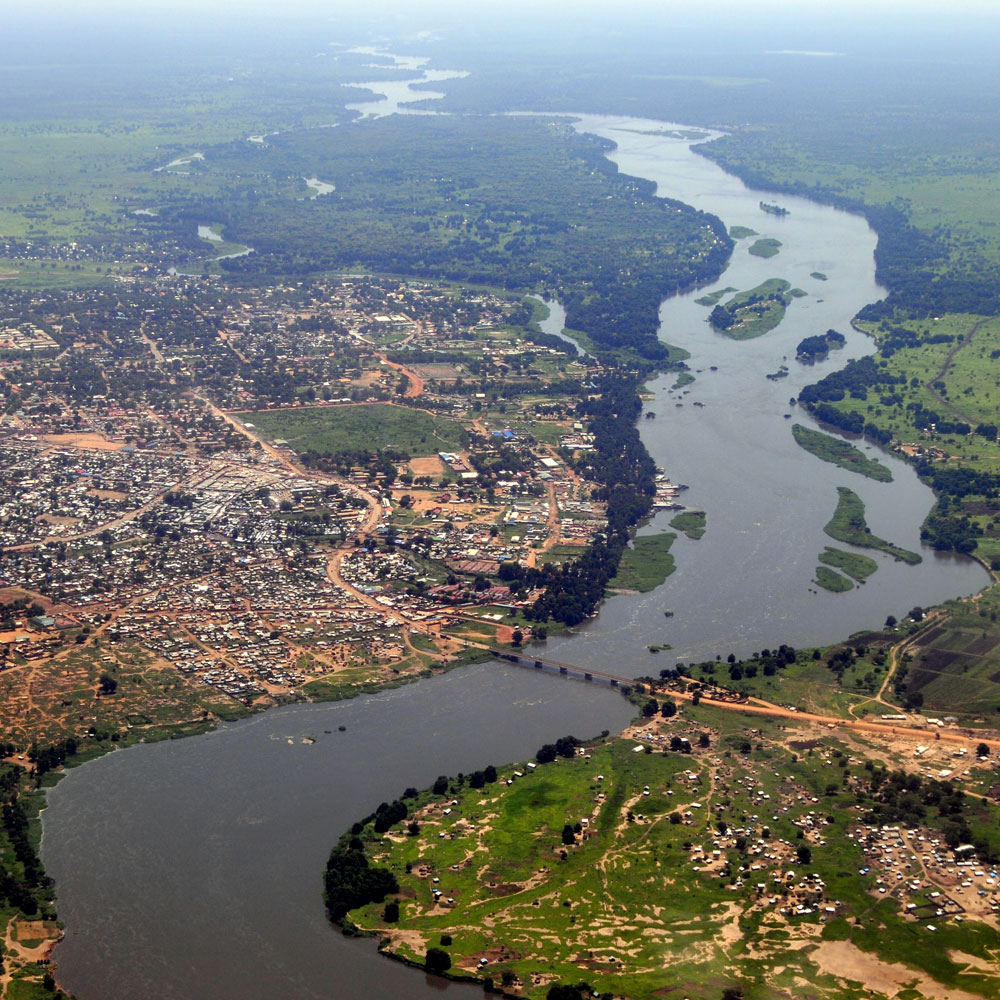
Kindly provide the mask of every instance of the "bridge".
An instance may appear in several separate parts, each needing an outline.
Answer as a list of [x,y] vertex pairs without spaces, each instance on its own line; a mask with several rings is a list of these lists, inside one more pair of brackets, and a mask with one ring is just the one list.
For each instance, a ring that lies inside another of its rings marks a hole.
[[487,650],[498,659],[513,663],[527,668],[540,670],[586,681],[606,684],[611,687],[633,686],[641,682],[633,677],[625,677],[609,673],[515,651],[491,647]]

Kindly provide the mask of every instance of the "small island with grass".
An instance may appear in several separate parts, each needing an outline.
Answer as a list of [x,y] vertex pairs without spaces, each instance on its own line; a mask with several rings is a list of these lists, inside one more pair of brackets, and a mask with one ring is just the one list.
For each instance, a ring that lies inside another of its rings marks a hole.
[[885,552],[897,560],[912,565],[922,563],[922,557],[917,553],[899,547],[873,534],[866,524],[864,503],[858,495],[846,487],[838,487],[838,503],[833,518],[824,528],[825,533],[836,540],[862,548],[870,548]]
[[714,306],[726,295],[738,291],[735,287],[729,286],[695,299],[696,304],[706,306]]
[[798,445],[821,460],[880,482],[893,482],[892,472],[876,460],[867,458],[862,452],[847,442],[827,434],[796,423],[792,425],[792,433]]
[[780,251],[782,244],[779,240],[772,238],[762,238],[757,240],[748,248],[748,252],[752,255],[764,258],[769,258],[777,255]]
[[709,317],[709,322],[715,330],[737,340],[751,339],[762,335],[777,327],[784,318],[790,299],[791,284],[786,280],[774,278],[764,282],[754,288],[737,294],[724,304],[716,305]]
[[670,521],[670,526],[683,533],[690,539],[697,540],[704,536],[706,528],[706,514],[702,511],[692,510],[679,513]]
[[758,235],[757,231],[748,227],[738,225],[730,226],[729,234],[734,240],[738,240],[756,236]]

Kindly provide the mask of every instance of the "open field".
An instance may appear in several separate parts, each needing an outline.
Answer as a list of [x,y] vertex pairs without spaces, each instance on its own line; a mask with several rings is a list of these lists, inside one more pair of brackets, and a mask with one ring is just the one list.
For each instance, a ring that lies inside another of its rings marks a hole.
[[373,404],[248,412],[239,416],[246,422],[252,423],[267,437],[285,440],[299,452],[312,450],[324,454],[354,453],[366,450],[394,449],[410,456],[429,456],[440,451],[450,452],[461,449],[467,442],[467,434],[459,424],[449,419],[431,415],[423,411],[397,405]]

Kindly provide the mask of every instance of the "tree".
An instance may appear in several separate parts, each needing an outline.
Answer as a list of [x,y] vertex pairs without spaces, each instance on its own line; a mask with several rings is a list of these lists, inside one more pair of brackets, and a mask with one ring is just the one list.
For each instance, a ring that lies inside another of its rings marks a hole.
[[425,968],[428,973],[435,975],[442,975],[450,969],[452,963],[449,954],[441,948],[433,947],[427,949],[425,960]]
[[108,673],[101,673],[99,680],[99,692],[103,695],[111,695],[116,692],[118,685],[118,681]]
[[804,844],[797,846],[796,853],[797,860],[800,865],[807,865],[811,863],[812,859],[812,853],[810,847]]
[[662,703],[661,710],[661,715],[665,718],[670,718],[676,715],[677,710],[676,703],[671,699],[667,699]]
[[574,845],[576,841],[575,834],[572,826],[568,823],[566,823],[563,828],[561,837],[563,845],[568,846]]
[[523,643],[524,634],[520,628],[515,628],[511,638],[514,646],[518,647]]
[[987,744],[981,742],[978,746],[976,753],[979,758],[984,758],[989,757],[989,748]]
[[643,717],[650,718],[657,714],[659,706],[655,698],[650,698],[643,707],[642,711]]
[[383,912],[383,921],[387,923],[397,923],[399,919],[399,903],[396,901],[390,901],[385,906]]
[[891,614],[886,617],[885,623],[885,628],[894,628],[897,623],[897,619]]

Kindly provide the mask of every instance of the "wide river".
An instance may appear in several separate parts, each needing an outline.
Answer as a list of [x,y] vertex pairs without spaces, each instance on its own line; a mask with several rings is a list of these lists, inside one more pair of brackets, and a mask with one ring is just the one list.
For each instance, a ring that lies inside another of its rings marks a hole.
[[[621,728],[632,714],[626,701],[610,690],[490,662],[357,701],[276,710],[201,737],[123,750],[74,770],[51,792],[44,816],[43,860],[55,882],[67,939],[56,950],[60,981],[82,1000],[332,1000],[481,995],[479,988],[448,986],[378,956],[371,942],[344,939],[326,923],[321,895],[323,867],[331,845],[350,823],[411,785],[426,786],[437,776],[529,757],[540,744],[570,731],[580,736]],[[570,637],[549,641],[547,655],[634,676],[672,663],[777,645],[823,643],[881,623],[886,616],[980,589],[987,575],[975,562],[920,550],[919,527],[933,499],[905,464],[880,452],[896,481],[882,485],[822,463],[795,446],[786,413],[805,419],[789,402],[802,385],[872,348],[848,323],[860,307],[882,295],[874,280],[874,236],[863,219],[797,198],[778,199],[791,213],[781,219],[759,210],[761,198],[655,123],[588,117],[578,126],[613,139],[622,170],[657,181],[660,192],[782,241],[781,253],[769,260],[750,255],[743,239],[718,287],[750,288],[769,277],[782,277],[809,293],[791,304],[784,324],[759,340],[736,343],[713,333],[695,299],[710,288],[672,299],[662,305],[662,338],[690,351],[694,383],[672,391],[673,375],[652,383],[654,418],[640,421],[644,441],[673,481],[690,484],[682,502],[708,512],[708,532],[701,541],[676,541],[677,572],[663,586],[645,596],[620,595],[607,600],[597,620]],[[811,582],[841,483],[862,495],[873,532],[924,554],[923,564],[912,568],[877,555],[879,569],[866,585],[845,594],[817,593]],[[808,370],[793,360],[798,339],[833,327],[849,336],[846,348]],[[672,652],[653,657],[645,648],[651,642],[672,644]],[[790,374],[782,381],[765,380],[786,359]],[[669,512],[644,530],[663,530]]]

